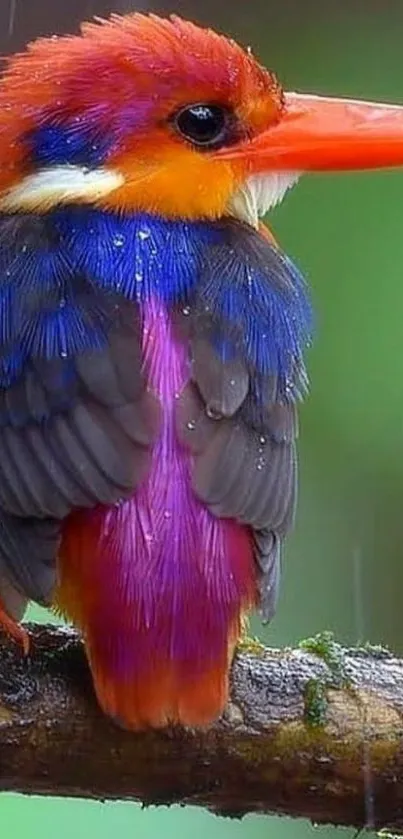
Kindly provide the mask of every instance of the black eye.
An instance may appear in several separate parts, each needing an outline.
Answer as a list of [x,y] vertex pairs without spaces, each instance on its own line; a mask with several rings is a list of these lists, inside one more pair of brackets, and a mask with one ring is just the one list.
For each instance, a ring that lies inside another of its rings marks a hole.
[[200,103],[183,108],[174,118],[174,124],[178,132],[185,138],[193,143],[194,145],[208,147],[217,147],[225,142],[230,118],[230,114],[223,108],[217,105]]

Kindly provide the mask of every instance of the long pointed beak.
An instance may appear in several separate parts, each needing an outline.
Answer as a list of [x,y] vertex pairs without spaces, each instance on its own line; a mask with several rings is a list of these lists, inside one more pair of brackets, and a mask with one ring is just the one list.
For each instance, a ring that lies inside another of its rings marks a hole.
[[353,100],[332,98],[292,93],[286,93],[284,111],[279,122],[248,142],[240,144],[219,153],[222,159],[244,159],[249,172],[260,172],[265,170],[288,171],[373,169],[403,165],[403,106]]

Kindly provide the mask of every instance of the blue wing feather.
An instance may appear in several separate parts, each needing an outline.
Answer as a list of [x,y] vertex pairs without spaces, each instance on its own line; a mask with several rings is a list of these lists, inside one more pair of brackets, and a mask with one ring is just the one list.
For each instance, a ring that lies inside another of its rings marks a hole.
[[262,375],[275,374],[280,377],[282,391],[286,394],[287,383],[309,337],[311,312],[305,284],[296,268],[283,254],[265,243],[264,254],[246,247],[251,234],[242,235],[242,226],[233,224],[187,223],[143,215],[121,215],[76,207],[54,212],[43,221],[45,232],[38,243],[24,228],[15,239],[10,238],[12,218],[3,221],[7,228],[7,240],[0,234],[0,314],[0,385],[7,387],[21,372],[21,368],[30,357],[49,359],[70,357],[87,349],[96,349],[104,345],[106,325],[111,314],[103,315],[105,296],[115,293],[131,301],[140,301],[154,294],[161,296],[169,306],[196,306],[198,311],[211,314],[216,324],[216,339],[224,360],[233,351],[241,352],[252,369]]

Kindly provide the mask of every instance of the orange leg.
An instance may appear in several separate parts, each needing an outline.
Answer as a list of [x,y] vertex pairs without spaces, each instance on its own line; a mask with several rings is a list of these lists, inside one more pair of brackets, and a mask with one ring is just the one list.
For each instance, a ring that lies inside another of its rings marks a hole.
[[6,611],[0,599],[0,626],[19,643],[22,645],[24,656],[28,655],[30,647],[30,641],[28,632],[17,622],[13,620]]

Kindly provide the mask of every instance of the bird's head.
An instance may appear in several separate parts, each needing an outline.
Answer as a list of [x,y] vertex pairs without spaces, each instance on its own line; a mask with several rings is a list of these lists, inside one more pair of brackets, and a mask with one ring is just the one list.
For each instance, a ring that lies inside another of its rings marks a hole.
[[82,25],[81,35],[39,39],[22,54],[10,58],[0,83],[0,211],[44,211],[68,203],[84,203],[112,209],[152,212],[169,218],[198,219],[235,215],[256,226],[257,218],[278,201],[300,173],[308,170],[368,168],[403,164],[403,109],[393,106],[284,93],[276,78],[233,41],[175,17],[168,19],[135,14]]

